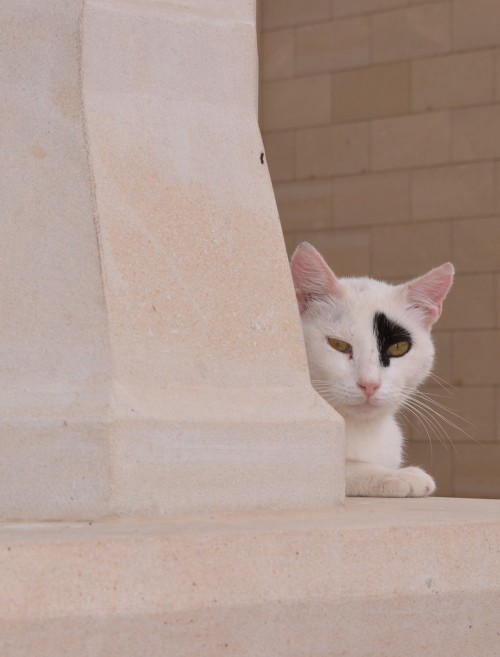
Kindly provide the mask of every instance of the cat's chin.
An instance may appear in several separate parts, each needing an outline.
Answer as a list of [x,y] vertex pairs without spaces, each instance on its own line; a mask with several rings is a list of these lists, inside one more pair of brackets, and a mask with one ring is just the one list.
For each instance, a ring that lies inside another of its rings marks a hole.
[[392,414],[394,408],[390,405],[377,403],[375,402],[367,401],[360,404],[347,405],[337,408],[338,411],[344,418],[359,421],[368,421],[379,418],[388,414]]

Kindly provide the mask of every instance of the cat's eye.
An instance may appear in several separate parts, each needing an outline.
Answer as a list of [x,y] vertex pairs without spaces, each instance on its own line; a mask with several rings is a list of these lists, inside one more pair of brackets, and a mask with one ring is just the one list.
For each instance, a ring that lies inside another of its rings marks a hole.
[[391,357],[400,357],[404,355],[409,351],[410,347],[410,343],[407,341],[402,341],[391,344],[387,349],[387,355]]
[[334,338],[328,337],[328,342],[332,348],[342,353],[347,354],[352,354],[352,346],[348,343],[344,341]]

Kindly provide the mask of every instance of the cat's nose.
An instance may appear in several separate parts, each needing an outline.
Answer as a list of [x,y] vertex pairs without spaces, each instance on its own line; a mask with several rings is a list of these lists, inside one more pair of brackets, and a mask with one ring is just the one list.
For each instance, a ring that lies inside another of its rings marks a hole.
[[374,396],[374,395],[379,388],[381,383],[373,382],[359,381],[357,384],[363,391],[367,399],[369,399]]

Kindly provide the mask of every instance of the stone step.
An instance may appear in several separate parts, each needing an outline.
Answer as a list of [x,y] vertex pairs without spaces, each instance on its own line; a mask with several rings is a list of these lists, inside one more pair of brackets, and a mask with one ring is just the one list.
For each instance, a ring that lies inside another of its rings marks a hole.
[[192,657],[211,656],[244,657],[409,657],[427,655],[498,657],[500,653],[500,501],[435,499],[348,499],[345,507],[326,512],[162,521],[129,520],[93,523],[3,523],[0,527],[0,656],[5,657]]

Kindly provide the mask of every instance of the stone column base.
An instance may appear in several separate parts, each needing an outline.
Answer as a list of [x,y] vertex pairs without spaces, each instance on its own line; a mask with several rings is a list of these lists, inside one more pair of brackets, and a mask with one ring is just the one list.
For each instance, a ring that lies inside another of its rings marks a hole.
[[128,520],[106,523],[3,524],[0,528],[0,652],[3,657],[60,657],[69,655],[95,657],[222,657],[336,657],[419,657],[429,655],[498,657],[500,642],[500,501],[454,500],[436,498],[407,500],[349,499],[345,507],[329,512],[153,522]]

